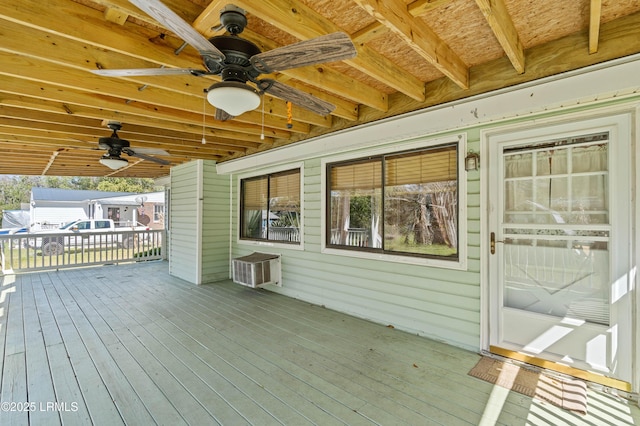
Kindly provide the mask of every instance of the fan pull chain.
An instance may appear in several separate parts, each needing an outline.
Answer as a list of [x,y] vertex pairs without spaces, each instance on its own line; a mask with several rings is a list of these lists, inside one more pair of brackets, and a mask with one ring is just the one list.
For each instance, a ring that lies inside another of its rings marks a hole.
[[[202,144],[206,144],[205,131],[205,127],[206,107],[206,96],[204,96],[203,99],[203,109],[202,128]],[[206,94],[206,90],[205,88],[205,92]]]
[[287,128],[290,129],[293,127],[292,120],[293,116],[292,111],[292,103],[288,101],[287,102]]
[[263,140],[265,139],[264,130],[264,126],[265,108],[265,104],[264,93],[262,96],[261,121],[261,132],[260,139]]

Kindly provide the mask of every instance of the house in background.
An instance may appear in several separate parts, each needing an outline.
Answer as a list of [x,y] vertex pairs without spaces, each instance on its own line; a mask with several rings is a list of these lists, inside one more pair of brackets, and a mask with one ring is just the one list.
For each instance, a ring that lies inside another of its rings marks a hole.
[[142,224],[154,229],[160,229],[164,227],[164,192],[158,192],[143,194],[123,192],[113,192],[86,190],[76,190],[33,187],[31,193],[31,200],[29,209],[30,223],[33,229],[49,229],[56,228],[62,224],[79,219],[106,218],[111,219],[119,226],[131,226],[137,224]]
[[95,200],[96,207],[96,211],[101,213],[100,217],[114,220],[115,223],[124,226],[137,223],[148,227],[152,229],[163,229],[165,216],[165,195],[163,191],[158,192],[139,194],[130,194],[103,198]]

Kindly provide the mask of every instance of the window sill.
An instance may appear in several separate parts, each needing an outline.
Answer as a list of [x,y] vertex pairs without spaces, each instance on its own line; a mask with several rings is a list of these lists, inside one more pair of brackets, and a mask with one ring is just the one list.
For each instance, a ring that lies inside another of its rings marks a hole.
[[453,261],[436,259],[397,255],[393,255],[385,253],[376,253],[353,250],[345,250],[334,248],[330,248],[324,247],[321,252],[324,254],[346,257],[352,257],[361,259],[388,262],[408,264],[428,267],[467,271],[466,259],[461,259]]

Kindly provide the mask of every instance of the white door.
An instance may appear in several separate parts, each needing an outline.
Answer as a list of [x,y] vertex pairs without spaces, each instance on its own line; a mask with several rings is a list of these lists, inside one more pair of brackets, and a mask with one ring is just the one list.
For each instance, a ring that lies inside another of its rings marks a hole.
[[630,257],[630,169],[631,159],[630,138],[625,118],[596,119],[571,125],[524,130],[489,138],[489,231],[490,235],[489,276],[489,342],[491,346],[631,382],[632,316],[630,298],[631,278],[629,273]]

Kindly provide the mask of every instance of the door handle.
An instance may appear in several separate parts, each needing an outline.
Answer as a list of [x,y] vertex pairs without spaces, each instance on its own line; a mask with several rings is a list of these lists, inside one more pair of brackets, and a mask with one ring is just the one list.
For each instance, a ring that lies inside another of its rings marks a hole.
[[496,241],[495,236],[495,232],[491,232],[490,235],[490,252],[492,255],[495,254],[496,243],[503,243],[503,241]]

